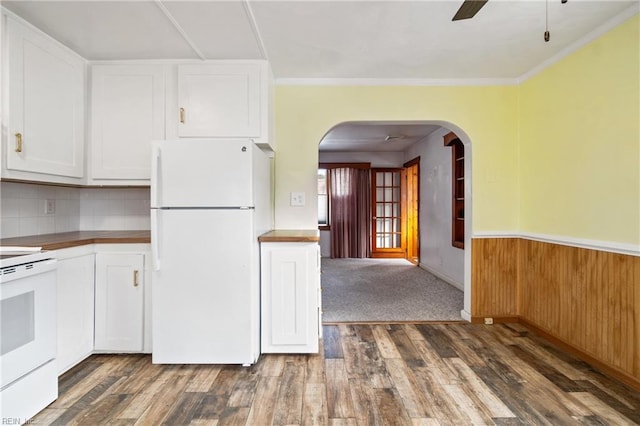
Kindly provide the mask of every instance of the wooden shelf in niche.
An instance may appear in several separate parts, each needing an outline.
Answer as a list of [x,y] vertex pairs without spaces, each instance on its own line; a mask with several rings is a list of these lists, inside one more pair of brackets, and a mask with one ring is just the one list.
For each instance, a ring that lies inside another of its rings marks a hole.
[[464,249],[464,227],[465,196],[464,155],[464,146],[455,133],[451,132],[444,136],[444,145],[452,148],[452,246],[459,248]]

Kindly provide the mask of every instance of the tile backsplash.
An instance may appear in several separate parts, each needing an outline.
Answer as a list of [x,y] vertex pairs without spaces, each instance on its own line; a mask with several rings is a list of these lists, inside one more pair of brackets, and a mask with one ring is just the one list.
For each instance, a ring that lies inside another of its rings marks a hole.
[[[7,182],[0,182],[0,234],[1,238],[83,230],[142,230],[150,228],[150,193],[148,188],[77,188]],[[47,213],[47,200],[55,205],[54,212]]]

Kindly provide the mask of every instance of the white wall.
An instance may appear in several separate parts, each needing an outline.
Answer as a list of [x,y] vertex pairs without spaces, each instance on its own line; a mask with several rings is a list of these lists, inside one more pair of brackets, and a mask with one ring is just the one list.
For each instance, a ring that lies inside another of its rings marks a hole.
[[[150,228],[149,211],[149,188],[78,188],[7,182],[0,182],[0,238],[5,238],[84,230],[145,230]],[[55,214],[45,214],[46,200],[55,200]]]
[[443,146],[443,136],[450,130],[442,128],[411,147],[405,152],[404,162],[420,156],[420,262],[421,266],[459,288],[463,290],[464,282],[464,250],[453,247],[451,243],[451,194],[452,190],[451,175],[451,148]]

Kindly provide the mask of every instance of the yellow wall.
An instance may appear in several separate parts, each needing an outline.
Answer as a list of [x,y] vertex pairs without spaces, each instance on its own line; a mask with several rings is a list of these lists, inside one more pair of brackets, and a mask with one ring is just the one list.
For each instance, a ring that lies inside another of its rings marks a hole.
[[520,188],[521,208],[520,221],[521,231],[640,245],[640,57],[640,19],[637,15],[563,60],[522,84],[520,88]]
[[[474,231],[520,231],[628,244],[640,244],[640,98],[639,19],[637,15],[519,86],[471,87],[309,86],[278,86],[276,90],[276,227],[281,228],[314,228],[316,223],[315,176],[317,160],[317,144],[328,130],[341,122],[375,120],[400,121],[440,121],[452,123],[454,130],[462,129],[471,142],[472,156],[472,225]],[[307,196],[306,207],[290,207],[289,193],[303,190]]]
[[[464,131],[471,141],[473,211],[472,222],[474,230],[514,230],[518,228],[517,139],[517,104],[518,88],[514,86],[476,87],[404,87],[374,86],[370,87],[348,86],[278,86],[276,90],[276,135],[277,139],[276,166],[276,228],[316,228],[317,222],[316,175],[318,156],[318,145],[324,134],[334,126],[345,121],[441,121],[451,123]],[[306,192],[306,207],[291,207],[289,201],[290,192]]]

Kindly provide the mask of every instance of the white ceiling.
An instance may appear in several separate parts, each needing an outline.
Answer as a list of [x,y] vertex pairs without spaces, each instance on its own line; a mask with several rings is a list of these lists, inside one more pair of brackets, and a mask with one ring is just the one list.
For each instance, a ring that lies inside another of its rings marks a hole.
[[350,122],[340,124],[326,133],[319,146],[319,151],[346,152],[403,152],[415,143],[423,139],[442,126],[430,124],[410,123],[362,122]]
[[[639,0],[569,0],[565,5],[559,0],[548,0],[548,17],[551,42],[544,43],[545,17],[545,0],[491,0],[470,20],[450,21],[463,0],[360,0],[356,1],[204,0],[127,0],[115,1],[83,0],[3,1],[2,5],[66,45],[88,60],[175,59],[268,59],[275,76],[281,83],[298,79],[360,79],[393,79],[397,81],[470,80],[516,80],[606,23],[637,12]],[[332,129],[322,142],[321,149],[329,151],[402,151],[435,130],[438,126],[348,123]],[[404,137],[393,142],[383,142],[387,135]]]
[[545,24],[545,2],[540,0],[490,0],[473,19],[454,22],[450,21],[463,0],[320,1],[238,0],[221,1],[211,0],[189,1],[163,0],[113,1],[76,0],[68,1],[47,0],[43,1],[2,1],[5,7],[29,21],[89,60],[154,59],[269,59],[276,78],[461,79],[502,79],[519,77],[615,16],[632,7],[637,7],[637,0],[570,0],[565,5],[558,0],[550,0],[548,6],[551,41],[546,44],[543,39]]

